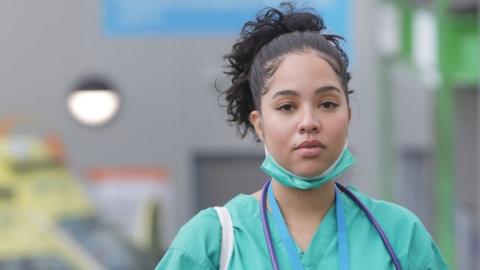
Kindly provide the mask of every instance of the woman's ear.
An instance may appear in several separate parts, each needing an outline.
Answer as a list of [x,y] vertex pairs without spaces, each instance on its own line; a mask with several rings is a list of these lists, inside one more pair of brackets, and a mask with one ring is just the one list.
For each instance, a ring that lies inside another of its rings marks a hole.
[[263,128],[261,116],[259,111],[255,110],[253,110],[250,114],[249,118],[250,122],[254,128],[257,136],[263,143]]

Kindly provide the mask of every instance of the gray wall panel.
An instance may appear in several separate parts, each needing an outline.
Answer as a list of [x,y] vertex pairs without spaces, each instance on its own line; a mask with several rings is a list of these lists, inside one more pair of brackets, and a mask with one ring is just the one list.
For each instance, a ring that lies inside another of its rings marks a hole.
[[[171,240],[179,226],[191,216],[196,208],[192,199],[196,192],[193,188],[192,153],[201,148],[251,149],[252,153],[262,152],[249,137],[242,141],[236,136],[234,129],[225,124],[225,113],[217,106],[216,93],[212,86],[212,79],[223,77],[218,73],[223,62],[221,58],[229,49],[234,37],[138,37],[134,38],[114,37],[104,37],[102,33],[99,1],[72,1],[50,0],[46,1],[2,0],[0,4],[0,34],[2,55],[0,59],[0,115],[13,114],[24,115],[33,121],[32,131],[54,130],[62,135],[68,151],[71,167],[77,175],[83,176],[89,168],[98,166],[133,165],[154,165],[165,166],[171,170],[176,192],[176,216],[169,226],[165,241]],[[356,92],[353,102],[353,115],[350,141],[359,161],[351,175],[351,182],[365,191],[378,196],[378,91],[377,81],[378,58],[373,49],[372,14],[373,1],[352,1],[354,5],[353,41],[355,54],[352,87]],[[124,106],[118,118],[106,127],[95,129],[86,128],[74,122],[66,113],[64,102],[66,93],[79,78],[94,72],[104,74],[121,90],[124,100]]]

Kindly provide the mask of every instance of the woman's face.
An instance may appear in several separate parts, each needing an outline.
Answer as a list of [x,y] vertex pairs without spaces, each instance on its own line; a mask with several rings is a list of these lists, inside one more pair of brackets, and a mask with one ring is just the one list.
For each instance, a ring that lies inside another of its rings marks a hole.
[[263,141],[273,158],[282,166],[295,174],[306,177],[316,176],[322,173],[338,158],[344,147],[346,140],[350,118],[350,109],[338,77],[328,62],[312,51],[293,53],[284,56],[283,60],[271,78],[265,82],[266,91],[261,100],[261,112],[253,111],[249,117],[259,137]]

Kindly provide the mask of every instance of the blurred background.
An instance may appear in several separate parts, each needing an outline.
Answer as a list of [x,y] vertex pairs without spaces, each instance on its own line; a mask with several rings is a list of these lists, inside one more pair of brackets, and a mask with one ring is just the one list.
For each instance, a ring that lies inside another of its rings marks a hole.
[[[202,208],[223,204],[237,193],[251,193],[259,189],[267,177],[258,169],[263,159],[263,147],[250,138],[241,140],[234,129],[225,122],[226,114],[218,104],[218,91],[228,86],[228,79],[223,73],[223,56],[229,51],[245,21],[250,20],[262,6],[277,6],[280,1],[244,0],[119,0],[47,1],[1,0],[0,5],[0,264],[0,269],[153,269],[181,225]],[[346,38],[345,47],[351,59],[353,117],[348,141],[358,163],[342,180],[377,198],[393,201],[409,208],[419,216],[435,239],[452,269],[478,269],[480,254],[480,65],[479,0],[318,0],[296,2],[300,6],[312,7],[322,14],[330,30]]]

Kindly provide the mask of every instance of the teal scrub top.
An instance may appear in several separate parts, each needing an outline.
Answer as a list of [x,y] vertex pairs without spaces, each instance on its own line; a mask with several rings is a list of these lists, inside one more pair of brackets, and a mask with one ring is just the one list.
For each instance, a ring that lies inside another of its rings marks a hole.
[[[431,269],[448,269],[434,241],[421,222],[412,212],[400,206],[383,201],[373,199],[350,187],[348,188],[365,204],[384,230],[395,251],[404,270]],[[166,253],[155,270],[170,269],[183,269],[188,270],[199,269],[206,270],[219,268],[219,264],[221,244],[221,226],[216,212],[212,207],[201,211],[182,227]],[[250,195],[240,194],[226,204],[232,218],[235,238],[234,248],[228,269],[272,269],[271,263],[262,227],[260,205],[256,198]],[[341,198],[344,203],[349,251],[350,269],[356,270],[394,269],[390,256],[383,243],[378,233],[360,208],[346,195],[342,193]],[[337,243],[337,231],[335,209],[334,203],[317,229],[308,248],[303,253],[297,245],[297,252],[305,270],[314,269],[339,269],[339,261]],[[291,269],[286,250],[282,243],[270,212],[268,216],[274,246],[279,262],[280,269]]]

